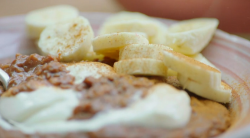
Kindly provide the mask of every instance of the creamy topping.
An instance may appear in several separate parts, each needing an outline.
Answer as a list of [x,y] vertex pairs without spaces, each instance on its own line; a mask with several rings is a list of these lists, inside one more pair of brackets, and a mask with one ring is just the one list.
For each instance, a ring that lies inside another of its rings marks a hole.
[[29,126],[45,123],[57,121],[67,120],[72,114],[72,112],[79,102],[78,100],[75,92],[71,90],[63,90],[58,88],[52,87],[43,87],[35,91],[29,93],[27,92],[20,93],[14,97],[1,97],[0,102],[0,112],[2,116],[3,117],[9,120]]
[[[33,133],[37,132],[44,133],[64,133],[78,131],[95,131],[107,125],[129,125],[153,127],[160,127],[170,129],[179,128],[184,126],[188,123],[191,113],[190,99],[186,92],[180,91],[169,85],[165,84],[158,84],[149,89],[149,94],[146,98],[139,100],[127,108],[112,110],[104,112],[100,112],[92,118],[87,120],[66,121],[71,114],[73,109],[77,104],[76,94],[70,90],[62,90],[47,88],[40,89],[31,93],[22,93],[10,98],[5,97],[0,100],[0,112],[5,119],[12,120],[12,123],[21,130],[26,133]],[[2,106],[7,104],[12,106],[10,107]],[[47,94],[48,91],[54,94]],[[16,110],[7,110],[9,109],[18,109]]]

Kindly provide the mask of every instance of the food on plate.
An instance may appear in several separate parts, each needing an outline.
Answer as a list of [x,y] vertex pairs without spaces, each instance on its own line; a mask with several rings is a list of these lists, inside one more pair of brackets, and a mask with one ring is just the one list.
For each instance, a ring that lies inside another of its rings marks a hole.
[[185,127],[177,129],[161,129],[145,127],[129,126],[118,126],[116,125],[104,127],[104,128],[96,132],[91,132],[90,135],[94,137],[100,138],[105,137],[113,138],[114,137],[118,138],[123,137],[155,137],[176,138],[180,138],[184,137],[191,138],[196,138],[205,137],[203,138],[213,137],[217,136],[225,131],[229,127],[230,123],[230,118],[228,110],[222,105],[218,103],[208,100],[206,100],[198,98],[191,96],[191,100],[192,114],[189,122]]
[[142,32],[146,34],[147,34],[148,38],[150,43],[159,44],[164,44],[165,42],[165,33],[168,27],[159,21],[140,13],[132,12],[120,12],[107,19],[100,30],[100,34],[106,34],[122,32]]
[[149,43],[147,39],[143,33],[136,33],[126,32],[122,32],[120,33],[116,33],[101,35],[94,38],[92,43],[94,51],[99,54],[102,54],[106,56],[114,59],[118,59],[119,57],[119,50],[127,45],[134,44],[147,44]]
[[46,27],[41,34],[38,44],[38,47],[40,51],[43,55],[51,55],[55,56],[61,60],[59,61],[67,61],[65,62],[74,61],[78,61],[82,60],[91,49],[91,45],[94,34],[89,22],[86,18],[80,16],[66,21],[51,25]]
[[[169,47],[164,45],[156,44],[133,44],[129,45],[124,47],[125,48],[120,49],[119,56],[119,60],[133,59],[135,58],[147,58],[151,59],[162,60],[163,59],[162,52],[165,49],[172,49]],[[177,72],[172,70],[173,69],[168,69],[165,67],[163,68],[167,69],[167,74],[162,70],[164,72],[160,73],[153,73],[155,74],[147,73],[145,72],[153,72],[151,71],[147,71],[144,69],[150,70],[149,68],[142,66],[137,66],[138,70],[140,68],[142,74],[144,71],[144,75],[148,75],[167,76],[177,76]],[[137,71],[136,72],[131,70],[131,68],[126,68],[121,72],[123,73],[127,72],[127,74],[134,74],[138,73],[139,70]],[[113,67],[118,68],[119,65],[118,64],[124,64],[122,63],[118,63],[116,64],[118,65]],[[126,69],[130,69],[130,71],[125,71]],[[117,69],[118,73],[119,72],[118,70],[120,69]],[[152,61],[153,60],[149,61],[152,62]],[[122,65],[125,66],[127,65]],[[145,60],[147,59],[143,59]],[[129,64],[128,66],[130,66]],[[127,63],[128,65],[128,62]],[[160,75],[157,75],[158,74]]]
[[217,69],[218,70],[219,70],[216,66],[212,64],[209,60],[204,57],[203,54],[199,53],[194,55],[190,55],[188,56],[198,61],[210,66]]
[[186,55],[192,55],[197,54],[202,51],[211,39],[219,23],[220,22],[216,19],[212,18],[196,18],[198,19],[193,19],[189,20],[181,21],[169,27],[166,34],[166,39],[165,44],[172,48],[176,51]]
[[[21,92],[14,96],[8,97],[1,97],[0,104],[0,110],[1,116],[10,121],[13,121],[13,124],[17,124],[17,128],[22,128],[21,126],[26,127],[30,127],[34,126],[34,127],[38,124],[42,125],[48,123],[52,121],[55,123],[62,120],[67,120],[71,115],[74,109],[78,104],[79,102],[76,95],[73,90],[68,89],[64,90],[56,87],[49,86],[45,87],[41,87],[31,92]],[[9,110],[8,111],[9,107],[16,110]],[[4,105],[10,105],[7,107]]]
[[167,76],[167,71],[168,69],[161,60],[152,59],[148,58],[135,58],[133,59],[121,60],[115,63],[114,66],[115,71],[120,74],[138,75],[153,76]]
[[[60,22],[52,20],[53,24],[47,24],[38,41],[38,49],[43,56],[37,54],[25,55],[17,54],[15,59],[10,63],[0,64],[0,68],[4,70],[10,77],[9,86],[5,92],[0,84],[0,129],[2,137],[42,137],[46,138],[53,137],[60,138],[93,137],[97,138],[144,137],[159,137],[174,138],[185,137],[189,138],[214,137],[219,135],[228,129],[231,124],[229,111],[223,103],[229,103],[231,99],[231,88],[221,80],[221,72],[200,53],[210,40],[218,24],[216,19],[196,19],[180,22],[166,30],[167,26],[157,20],[140,13],[122,12],[109,18],[100,29],[101,35],[94,38],[94,33],[87,18],[79,16]],[[41,15],[47,14],[48,10],[41,10]],[[52,11],[52,17],[56,9],[55,6]],[[59,17],[64,19],[68,17]]]
[[[25,56],[17,55],[18,60],[13,61],[6,70],[10,69],[16,65],[20,65],[20,62],[25,61],[24,66],[17,68],[22,71],[18,74],[15,74],[15,70],[11,70],[8,74],[13,74],[11,77],[12,81],[17,75],[29,73],[34,77],[27,81],[23,81],[20,85],[29,83],[31,81],[38,80],[50,83],[46,86],[37,88],[33,91],[19,90],[19,92],[8,96],[2,96],[0,104],[0,111],[4,118],[16,124],[15,126],[25,132],[31,132],[33,133],[37,131],[44,133],[49,132],[60,132],[71,126],[76,127],[76,130],[89,131],[94,131],[99,129],[105,125],[114,124],[120,124],[129,125],[134,123],[140,126],[144,124],[167,128],[178,128],[183,126],[188,123],[190,112],[191,114],[190,99],[186,92],[177,89],[165,83],[158,84],[145,78],[138,78],[130,76],[126,76],[102,77],[98,79],[91,77],[87,78],[79,84],[72,84],[72,78],[70,82],[65,80],[67,76],[63,79],[58,79],[60,72],[57,71],[58,67],[62,70],[66,70],[65,64],[54,61],[50,61],[38,64],[39,62],[52,57],[42,57],[37,55]],[[161,120],[154,122],[145,122],[145,119],[154,121],[154,116],[160,114],[162,117],[171,122],[176,122],[176,125],[171,125],[171,123],[161,123]],[[66,121],[71,113],[73,120],[75,115],[83,117],[94,117],[83,121],[84,122]],[[19,110],[8,111],[6,104],[11,104],[14,108],[18,108]],[[48,128],[55,126],[58,122],[62,127],[55,131]],[[25,63],[34,63],[38,62],[36,67]],[[180,105],[179,110],[176,110],[173,105]],[[69,85],[67,88],[57,84]],[[44,76],[40,72],[44,72],[49,73]],[[39,57],[40,59],[33,59],[34,56]],[[163,96],[170,99],[168,100],[164,100]],[[49,63],[51,67],[44,67]],[[153,106],[149,110],[148,105]],[[52,83],[54,79],[56,80],[56,83]],[[179,114],[178,119],[174,118]],[[20,56],[25,58],[20,60]],[[127,101],[122,101],[124,97]],[[28,131],[26,127],[31,127]],[[68,75],[72,77],[69,71]],[[10,88],[16,88],[17,85]],[[169,106],[168,110],[164,109]],[[163,100],[159,100],[162,96]],[[107,102],[111,99],[111,103]],[[93,127],[89,127],[89,125],[93,125]],[[75,107],[74,112],[72,107]],[[46,77],[48,76],[55,76],[53,77]],[[93,105],[89,103],[94,102]],[[41,98],[44,100],[39,100]],[[141,110],[141,112],[136,111]]]
[[166,49],[171,50],[173,49],[168,47],[168,46],[156,44],[130,44],[132,45],[128,45],[121,49],[120,48],[119,55],[119,60],[133,59],[136,58],[147,58],[161,60],[163,59],[162,52],[162,51]]
[[116,73],[112,67],[106,64],[95,62],[80,62],[76,63],[70,63],[66,64],[66,68],[69,72],[71,75],[75,77],[75,82],[76,84],[80,83],[85,80],[86,77],[91,76],[95,78],[99,78],[103,76],[111,76],[116,75]]
[[[69,87],[58,87],[58,84],[66,84],[64,79],[58,79],[57,83],[50,83],[52,78],[42,77],[37,74],[33,74],[29,81],[24,81],[19,85],[24,84],[40,79],[39,81],[49,81],[50,84],[45,87],[41,87],[31,91],[23,90],[14,95],[7,96],[2,96],[0,102],[0,112],[2,116],[12,124],[9,129],[1,131],[4,136],[12,136],[15,134],[22,136],[26,135],[33,136],[37,135],[36,132],[40,132],[39,136],[48,137],[52,135],[60,137],[62,133],[69,138],[73,133],[75,136],[102,137],[124,137],[132,135],[137,137],[146,136],[155,137],[164,136],[172,138],[175,137],[197,137],[201,136],[208,137],[215,136],[225,131],[230,124],[229,112],[223,105],[209,100],[205,100],[198,97],[196,98],[192,95],[188,96],[186,92],[176,89],[172,85],[177,86],[178,80],[172,77],[167,79],[169,84],[159,81],[155,81],[143,77],[123,76],[101,77],[97,79],[92,77],[88,77],[79,84],[67,83]],[[56,63],[60,64],[61,71],[66,69],[65,63],[60,63],[55,60],[44,63],[36,64],[36,67],[32,66],[25,72],[26,67],[22,66],[17,69],[23,70],[23,74],[36,70],[44,69],[43,72],[52,72],[55,74],[47,75],[56,77],[61,72],[55,73],[59,66],[54,67]],[[39,55],[24,56],[18,55],[19,60],[15,60],[9,65],[8,69],[13,68],[10,73],[14,74],[17,76],[21,74],[15,74],[15,67],[20,62],[27,66],[28,63],[37,63],[38,59],[47,61],[47,57],[37,56]],[[133,130],[133,134],[125,132]],[[9,110],[10,107],[19,110]],[[17,129],[20,131],[10,131],[12,129]],[[50,63],[50,67],[44,67]],[[11,105],[7,108],[6,104]],[[69,71],[67,75],[71,76]],[[13,86],[9,89],[16,87],[17,86]]]
[[231,98],[231,93],[232,89],[226,84],[222,82],[221,81],[221,72],[215,68],[209,66],[182,54],[174,51],[172,50],[166,50],[164,51],[163,52],[163,61],[166,66],[172,69],[177,72],[178,72],[178,79],[183,87],[200,96],[219,102],[226,103],[230,102]]
[[15,59],[11,63],[3,64],[0,66],[5,72],[9,74],[10,78],[8,89],[6,92],[1,91],[3,97],[4,96],[12,96],[17,94],[22,91],[26,91],[27,92],[32,91],[42,86],[49,86],[54,85],[61,88],[69,88],[74,82],[75,78],[69,74],[68,75],[69,70],[66,70],[65,65],[59,63],[57,59],[51,56],[46,56],[46,57],[38,55],[39,54],[32,54],[29,56],[25,55],[17,54]]
[[98,54],[92,50],[88,51],[87,53],[83,58],[84,61],[102,61],[106,59],[104,58],[109,58],[104,56],[105,55],[99,54]]
[[162,51],[165,49],[173,50],[172,49],[168,47],[163,45],[153,44],[133,44],[123,47],[125,48],[120,49],[119,56],[119,61],[114,64],[114,68],[117,73],[124,74],[136,75],[157,76],[161,76],[166,77],[167,75],[168,69],[164,64],[162,61],[163,56],[162,55]]
[[179,74],[177,72],[173,70],[168,68],[167,76],[177,76]]
[[33,39],[37,39],[39,38],[42,31],[48,26],[57,23],[65,21],[78,17],[79,15],[78,9],[69,5],[60,5],[56,6],[48,7],[32,11],[28,13],[25,19],[26,26],[27,32],[28,37]]
[[[120,21],[135,20],[137,19],[138,20],[148,20],[152,17],[150,17],[142,13],[136,12],[122,11],[118,13],[117,13],[106,19],[104,23],[102,24],[105,25],[107,23],[117,22]],[[103,29],[98,30],[101,32],[102,30]]]

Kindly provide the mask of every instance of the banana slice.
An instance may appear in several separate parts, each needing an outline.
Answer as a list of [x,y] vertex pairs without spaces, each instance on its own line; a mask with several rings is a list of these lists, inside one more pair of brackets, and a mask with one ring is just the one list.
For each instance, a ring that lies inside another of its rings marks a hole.
[[84,56],[83,60],[86,61],[102,61],[104,59],[104,55],[100,54],[96,54],[96,53],[92,51],[90,52],[89,52],[85,55],[87,56]]
[[133,12],[123,11],[118,13],[117,13],[110,17],[105,21],[105,23],[109,23],[122,21],[132,20],[136,19],[136,20],[140,19],[138,20],[147,20],[151,18],[146,15],[138,12]]
[[119,50],[127,45],[132,44],[147,44],[149,43],[147,39],[143,33],[137,33],[123,32],[121,33],[117,33],[101,35],[95,38],[92,42],[93,47],[95,52],[99,54],[102,54],[106,56],[114,59],[118,59],[119,57]]
[[171,69],[168,69],[167,76],[177,76],[179,74],[177,72]]
[[232,89],[226,84],[222,82],[221,81],[220,87],[216,89],[212,87],[207,86],[193,80],[180,74],[179,76],[178,74],[178,79],[181,85],[182,83],[183,87],[183,88],[187,89],[192,92],[196,94],[209,99],[212,100],[223,103],[227,103],[231,101],[231,93]]
[[[130,20],[126,21],[123,21],[106,24],[101,31],[101,34],[120,33],[118,32],[142,32],[148,35],[148,38],[150,42],[155,42],[162,41],[162,39],[158,36],[164,36],[164,35],[162,31],[164,29],[166,29],[162,27],[161,29],[157,22],[156,21],[152,21],[138,20]],[[159,39],[161,40],[158,40]]]
[[221,72],[218,70],[214,68],[200,62],[182,54],[174,51],[172,50],[167,50],[163,51],[163,61],[166,66],[176,71],[180,74],[185,75],[191,79],[198,82],[202,83],[206,83],[208,86],[215,87],[219,87],[221,82]]
[[220,22],[216,19],[210,18],[196,18],[198,19],[194,19],[183,21],[182,21],[168,28],[168,30],[166,34],[166,44],[174,49],[174,51],[180,52],[180,53],[188,55],[193,55],[199,53],[208,43],[211,39],[219,23]]
[[[110,24],[122,22],[124,22],[124,20],[126,24],[126,21],[139,21],[141,20],[145,21],[150,20],[150,16],[149,18],[147,15],[137,12],[131,12],[123,11],[121,12],[120,12],[116,14],[115,14],[107,19],[103,24],[99,31],[99,33],[100,35],[112,33],[114,33],[118,32],[113,29],[112,28],[112,24],[111,27]],[[113,31],[109,30],[109,26]],[[129,28],[127,29],[131,29],[133,28]]]
[[134,58],[136,59],[121,60],[117,62],[114,64],[114,68],[116,72],[116,73],[123,74],[136,75],[153,76],[161,76],[166,77],[168,68],[164,65],[164,63],[160,60],[145,58]]
[[158,29],[159,29],[157,34],[154,36],[150,38],[149,39],[150,43],[153,44],[159,44],[166,45],[166,37],[167,27],[166,27],[162,25],[160,25]]
[[45,28],[46,27],[50,25],[68,20],[75,18],[79,15],[78,9],[74,7],[67,5],[57,5],[59,6],[48,7],[41,9],[36,10],[29,13],[27,15],[25,19],[26,26],[27,32],[28,37],[33,39],[37,39],[39,38],[41,33]]
[[83,59],[91,48],[91,42],[94,36],[94,34],[88,20],[83,17],[76,17],[78,18],[71,19],[67,21],[49,26],[45,28],[40,37],[38,44],[38,46],[40,50],[43,55],[49,55],[49,54],[57,57],[62,61],[67,61],[65,62],[74,61],[79,61]]
[[92,45],[90,49],[84,57],[83,56],[83,61],[102,61],[104,59],[104,55],[100,54],[96,54],[98,53],[94,52],[93,47]]
[[109,18],[100,29],[100,34],[105,34],[121,32],[142,32],[148,35],[149,41],[151,43],[160,44],[164,44],[165,42],[165,33],[167,29],[167,26],[159,21],[151,18],[145,15],[140,13],[128,12],[121,12],[123,13],[119,13]]
[[[200,96],[216,101],[225,103],[230,102],[231,92],[232,89],[230,87],[226,87],[226,91],[224,87],[221,87],[221,72],[218,70],[212,67],[186,56],[172,50],[167,50],[163,51],[163,57],[164,57],[163,61],[166,66],[172,69],[177,72],[178,72],[178,79],[183,87]],[[196,86],[197,84],[197,88],[192,88]],[[198,87],[199,84],[199,89]]]
[[77,63],[69,64],[66,65],[66,69],[69,70],[71,75],[75,76],[75,83],[77,84],[82,82],[86,77],[91,76],[95,78],[99,78],[103,76],[111,76],[116,75],[115,71],[114,70],[111,66],[101,63],[97,62],[81,62]]
[[200,53],[197,54],[189,56],[190,57],[205,64],[210,66],[219,70],[215,65],[214,65]]
[[128,45],[121,49],[120,50],[119,56],[119,60],[123,60],[137,58],[148,58],[161,60],[163,59],[162,52],[164,50],[171,50],[173,49],[166,46],[157,44],[130,44],[132,45]]
[[[166,49],[171,50],[173,49],[171,48],[163,45],[155,44],[132,44],[120,49],[119,60],[133,59],[136,58],[147,58],[161,60],[163,59],[162,52],[162,51]],[[170,69],[168,69],[167,77],[168,76],[177,76],[177,72],[174,71]]]

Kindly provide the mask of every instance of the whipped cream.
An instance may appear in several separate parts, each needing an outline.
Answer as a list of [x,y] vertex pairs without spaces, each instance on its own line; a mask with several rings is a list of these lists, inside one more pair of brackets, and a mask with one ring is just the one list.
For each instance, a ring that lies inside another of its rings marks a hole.
[[53,122],[57,121],[66,120],[72,115],[72,112],[77,105],[78,105],[79,101],[76,94],[73,90],[63,90],[58,88],[52,87],[42,87],[32,92],[26,92],[20,93],[13,97],[1,97],[0,100],[0,113],[3,118],[13,121],[17,123],[22,123],[23,125],[30,126],[41,124],[49,122]]
[[[191,113],[190,99],[186,92],[178,90],[171,86],[166,84],[158,84],[149,89],[149,95],[143,99],[139,100],[128,107],[121,109],[100,112],[90,119],[86,120],[67,121],[67,118],[71,115],[73,108],[77,105],[78,101],[74,92],[70,90],[60,90],[60,91],[49,88],[40,89],[30,93],[21,93],[13,97],[2,97],[0,101],[0,112],[2,116],[13,124],[20,130],[26,133],[33,133],[37,132],[44,133],[63,133],[81,131],[95,131],[107,125],[116,125],[158,127],[170,129],[179,128],[185,126],[189,121]],[[54,93],[49,95],[48,91]],[[3,105],[11,105],[10,107]],[[16,110],[8,110],[10,109],[18,109]]]

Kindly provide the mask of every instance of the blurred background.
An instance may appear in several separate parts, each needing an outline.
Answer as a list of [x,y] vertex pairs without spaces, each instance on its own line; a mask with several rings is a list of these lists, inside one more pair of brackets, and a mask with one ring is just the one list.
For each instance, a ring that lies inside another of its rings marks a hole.
[[250,0],[0,0],[0,17],[22,14],[24,14],[32,10],[48,6],[62,4],[68,4],[77,7],[80,11],[103,12],[118,12],[124,10],[134,11],[138,11],[146,14],[152,16],[174,19],[179,20],[194,18],[199,17],[210,17],[219,18],[220,22],[219,28],[227,32],[238,35],[245,38],[250,39]]
[[32,10],[49,6],[63,4],[68,4],[78,8],[81,11],[86,11],[105,12],[117,12],[123,10],[122,6],[115,0],[0,0],[0,17],[5,16],[21,14],[24,14]]

